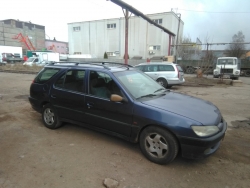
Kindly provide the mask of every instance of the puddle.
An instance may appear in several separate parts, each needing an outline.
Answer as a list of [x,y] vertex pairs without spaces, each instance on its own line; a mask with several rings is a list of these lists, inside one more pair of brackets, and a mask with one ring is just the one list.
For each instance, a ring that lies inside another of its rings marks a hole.
[[233,128],[250,128],[250,119],[246,120],[239,120],[233,121],[231,122],[233,126]]

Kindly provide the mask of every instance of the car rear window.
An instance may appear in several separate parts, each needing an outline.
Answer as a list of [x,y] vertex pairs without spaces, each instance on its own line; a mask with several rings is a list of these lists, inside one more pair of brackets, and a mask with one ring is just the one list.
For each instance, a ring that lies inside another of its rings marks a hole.
[[52,77],[58,72],[59,72],[60,69],[54,68],[44,68],[37,76],[34,81],[36,83],[44,83],[50,79]]
[[183,72],[183,68],[182,70],[181,66],[178,65],[176,66],[179,72]]

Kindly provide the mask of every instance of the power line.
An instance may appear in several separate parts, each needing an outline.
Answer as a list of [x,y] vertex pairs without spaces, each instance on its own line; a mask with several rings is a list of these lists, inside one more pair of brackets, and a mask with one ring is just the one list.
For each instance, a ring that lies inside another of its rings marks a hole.
[[204,45],[219,45],[234,44],[250,44],[250,42],[244,42],[240,43],[210,43],[200,44],[190,43],[186,43],[175,45],[170,45],[173,46],[196,46],[201,45],[199,46]]
[[250,12],[222,12],[208,11],[203,11],[193,10],[181,9],[177,9],[180,10],[192,12],[198,12],[211,13],[216,13],[225,14],[223,13],[228,14],[235,14],[233,13],[239,14],[246,13],[250,13]]

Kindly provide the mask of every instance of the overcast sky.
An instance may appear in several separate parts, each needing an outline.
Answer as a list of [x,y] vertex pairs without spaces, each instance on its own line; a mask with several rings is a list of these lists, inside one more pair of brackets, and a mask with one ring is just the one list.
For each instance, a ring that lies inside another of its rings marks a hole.
[[[181,18],[184,23],[184,36],[189,36],[195,43],[197,36],[203,43],[207,38],[210,43],[228,42],[232,42],[232,36],[241,30],[245,36],[245,42],[250,42],[250,25],[249,21],[250,15],[250,0],[123,0],[127,3],[145,14],[168,12],[172,9],[176,12],[181,14]],[[52,40],[54,36],[58,41],[68,41],[68,34],[67,23],[104,19],[122,17],[124,16],[121,8],[117,5],[107,0],[24,0],[1,0],[0,20],[9,19],[18,19],[22,21],[31,21],[32,23],[45,26],[46,34]],[[225,46],[214,46],[210,49],[216,50],[225,48]],[[250,50],[250,45],[245,46]]]

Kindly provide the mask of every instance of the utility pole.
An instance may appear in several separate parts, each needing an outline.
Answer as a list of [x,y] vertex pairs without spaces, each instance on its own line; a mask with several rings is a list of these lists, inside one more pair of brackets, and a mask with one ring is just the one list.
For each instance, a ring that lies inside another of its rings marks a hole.
[[[176,44],[179,44],[179,29],[180,25],[181,15],[182,14],[178,13],[179,17],[178,15],[179,19],[178,27],[177,34]],[[176,45],[175,56],[175,62],[177,63],[178,54],[177,49],[178,49],[178,45]],[[176,13],[176,15],[177,15],[177,14]]]
[[124,14],[125,18],[125,56],[124,54],[125,58],[124,56],[126,66],[128,63],[128,23],[129,17],[128,13],[129,15],[127,8]]

